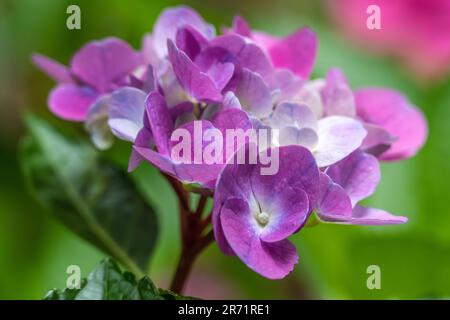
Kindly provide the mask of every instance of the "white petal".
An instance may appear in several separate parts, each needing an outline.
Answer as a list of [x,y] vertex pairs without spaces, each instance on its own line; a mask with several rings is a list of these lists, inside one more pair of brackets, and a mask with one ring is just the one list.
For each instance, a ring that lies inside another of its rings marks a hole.
[[322,119],[318,121],[318,131],[319,141],[314,153],[317,163],[319,167],[325,167],[335,163],[343,159],[359,147],[360,147],[367,133],[362,124],[358,121],[351,118],[339,116],[330,116]]
[[308,128],[317,129],[317,119],[313,111],[307,105],[290,102],[280,102],[277,106],[270,118],[271,124],[272,126],[280,129],[289,126],[293,126],[299,128]]
[[279,146],[292,145],[299,145],[304,147],[311,151],[314,150],[318,143],[318,136],[315,130],[309,128],[305,128],[299,129],[295,127],[286,127],[280,130],[279,141]]
[[143,119],[144,115],[146,94],[142,91],[138,89],[129,87],[125,87],[113,92],[110,99],[108,111],[109,119],[108,123],[110,126],[113,132],[118,138],[129,141],[134,142],[137,134],[143,126]]

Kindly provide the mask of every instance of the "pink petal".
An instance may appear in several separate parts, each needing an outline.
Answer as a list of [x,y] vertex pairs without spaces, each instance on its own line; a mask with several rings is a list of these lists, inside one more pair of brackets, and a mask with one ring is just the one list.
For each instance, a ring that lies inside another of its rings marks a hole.
[[292,34],[282,39],[275,41],[264,38],[263,39],[262,45],[267,45],[267,50],[275,67],[280,68],[285,68],[290,70],[303,79],[309,78],[313,68],[316,56],[317,46],[317,39],[315,34],[310,28],[301,28]]
[[79,79],[95,88],[102,93],[112,89],[112,83],[129,74],[140,64],[140,56],[125,42],[119,39],[110,37],[100,41],[94,41],[89,43],[82,48],[75,54],[71,62],[71,70]]
[[344,189],[339,185],[333,182],[331,178],[325,173],[320,173],[320,189],[318,202],[317,209],[317,213],[320,219],[324,221],[338,221],[348,219],[352,214],[352,205],[350,199]]
[[73,82],[73,80],[69,70],[67,67],[54,60],[39,54],[32,54],[32,60],[34,64],[49,76],[58,82],[69,83]]
[[241,78],[235,93],[237,97],[238,97],[243,109],[255,116],[259,118],[267,117],[272,111],[272,103],[269,89],[263,80],[261,76],[253,72],[248,69],[244,68],[241,74]]
[[50,109],[54,114],[63,119],[73,121],[83,121],[85,120],[89,109],[91,105],[98,97],[98,93],[87,87],[81,87],[71,84],[62,84],[53,89],[50,93],[48,100],[48,104]]
[[366,122],[377,125],[383,128],[399,140],[393,143],[390,149],[383,153],[379,158],[383,160],[398,160],[411,157],[415,155],[425,142],[427,135],[427,125],[425,117],[420,110],[413,106],[400,94],[394,90],[378,88],[369,88],[365,89],[360,89],[355,92],[356,103],[358,115]]
[[344,74],[338,69],[332,69],[327,72],[325,86],[321,91],[323,102],[325,115],[328,116],[336,115],[352,117],[356,116],[355,100],[353,92],[348,84]]
[[155,91],[150,93],[147,97],[145,102],[146,106],[146,114],[148,118],[152,133],[158,152],[167,157],[170,153],[169,144],[170,140],[170,136],[173,130],[174,123],[173,122],[172,116],[165,101],[163,96]]
[[354,209],[352,215],[352,219],[348,221],[350,224],[365,225],[379,225],[400,224],[408,222],[408,218],[401,216],[396,216],[386,211],[380,209],[372,208],[368,208],[357,205]]
[[329,167],[326,172],[329,177],[343,188],[344,188],[351,200],[353,207],[357,203],[373,194],[379,183],[381,175],[380,168],[378,161],[374,156],[358,150],[339,162]]
[[152,42],[153,49],[160,60],[167,55],[167,39],[175,40],[177,31],[181,27],[188,26],[195,29],[208,39],[211,39],[215,34],[215,30],[213,26],[206,23],[200,15],[194,10],[186,6],[179,6],[171,8],[165,9],[160,15],[154,25],[153,31]]
[[248,23],[240,16],[236,16],[233,20],[233,26],[232,30],[236,33],[242,36],[250,38],[251,36],[251,29]]
[[173,68],[177,78],[183,87],[191,97],[199,101],[212,102],[221,102],[222,98],[221,91],[216,85],[211,77],[192,62],[187,55],[176,47],[173,42],[169,40],[168,43],[169,57]]

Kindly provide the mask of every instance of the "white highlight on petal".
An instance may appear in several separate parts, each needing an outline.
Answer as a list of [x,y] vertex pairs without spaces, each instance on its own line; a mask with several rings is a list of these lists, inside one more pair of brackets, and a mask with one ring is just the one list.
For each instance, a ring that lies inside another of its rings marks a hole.
[[319,141],[314,153],[317,163],[319,167],[325,167],[335,163],[343,159],[359,147],[361,146],[363,140],[367,134],[361,122],[351,118],[339,116],[330,116],[322,119],[318,121],[318,131]]

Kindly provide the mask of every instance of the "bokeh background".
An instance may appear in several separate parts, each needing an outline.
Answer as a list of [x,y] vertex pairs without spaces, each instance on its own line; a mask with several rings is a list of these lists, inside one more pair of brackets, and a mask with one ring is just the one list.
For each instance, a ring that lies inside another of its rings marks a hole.
[[[429,72],[412,68],[407,51],[392,51],[391,44],[379,44],[374,49],[373,42],[363,43],[342,25],[342,14],[347,13],[345,1],[335,1],[333,10],[327,1],[272,0],[204,1],[184,1],[218,27],[229,26],[235,13],[243,15],[254,28],[280,35],[286,34],[303,25],[310,25],[318,33],[319,49],[313,77],[322,77],[329,67],[340,67],[347,75],[352,86],[387,86],[403,91],[426,115],[430,129],[428,142],[416,158],[396,163],[382,164],[382,181],[376,193],[368,202],[373,206],[384,208],[394,213],[408,216],[410,220],[406,225],[385,227],[366,227],[331,225],[321,225],[303,230],[292,238],[298,247],[300,262],[295,271],[282,281],[269,281],[252,272],[236,258],[223,256],[214,244],[199,258],[186,293],[204,298],[263,298],[286,299],[312,298],[339,299],[438,299],[450,297],[450,209],[449,205],[450,157],[450,88],[449,65],[445,63]],[[18,144],[25,133],[22,116],[27,110],[38,114],[61,126],[74,127],[80,135],[85,135],[79,125],[70,124],[52,117],[46,106],[46,95],[54,83],[30,64],[30,53],[40,52],[67,64],[73,52],[88,41],[112,35],[121,37],[138,49],[143,34],[150,31],[157,15],[165,7],[180,4],[176,1],[129,1],[1,0],[0,5],[0,299],[41,299],[49,288],[65,286],[67,265],[77,264],[81,267],[82,275],[86,276],[104,255],[66,229],[44,211],[30,195],[23,181],[17,156]],[[167,183],[148,164],[136,171],[133,176],[159,211],[160,229],[159,244],[149,270],[150,276],[163,287],[170,277],[179,253],[179,235],[175,199]],[[441,25],[435,29],[447,36],[446,41],[450,43],[450,31],[443,21],[450,21],[450,12],[426,7],[436,1],[402,0],[403,3],[414,2],[421,13],[419,27],[427,28],[438,19],[434,16],[439,12]],[[81,9],[81,30],[67,30],[66,25],[66,7],[77,3]],[[381,269],[381,290],[369,290],[366,286],[368,265],[379,265]],[[117,143],[108,153],[122,164],[126,164],[130,148],[127,144]],[[433,35],[422,38],[422,47],[431,46]],[[412,24],[419,21],[411,16],[402,17]],[[364,11],[351,13],[367,16]],[[388,24],[383,32],[391,32]],[[383,10],[381,16],[383,29]]]

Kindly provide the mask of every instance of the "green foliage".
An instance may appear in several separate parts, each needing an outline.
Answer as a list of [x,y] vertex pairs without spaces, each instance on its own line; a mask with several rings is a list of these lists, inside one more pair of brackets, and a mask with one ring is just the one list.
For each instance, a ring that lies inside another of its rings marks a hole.
[[194,298],[181,296],[167,290],[159,289],[155,286],[151,280],[146,276],[137,281],[135,276],[131,273],[126,271],[122,272],[116,263],[110,259],[105,259],[89,274],[88,278],[83,280],[79,289],[71,289],[67,288],[63,290],[54,289],[49,291],[44,298],[46,300],[190,300]]
[[148,261],[156,243],[158,227],[156,215],[152,207],[140,194],[126,173],[116,165],[99,158],[95,149],[83,141],[72,141],[64,137],[48,124],[33,116],[27,116],[26,121],[30,134],[22,145],[21,152],[22,169],[33,192],[42,203],[47,208],[66,226],[80,236],[118,260],[139,276],[143,274],[142,270],[146,270]]

